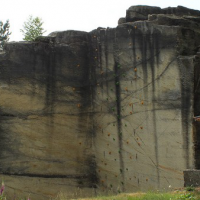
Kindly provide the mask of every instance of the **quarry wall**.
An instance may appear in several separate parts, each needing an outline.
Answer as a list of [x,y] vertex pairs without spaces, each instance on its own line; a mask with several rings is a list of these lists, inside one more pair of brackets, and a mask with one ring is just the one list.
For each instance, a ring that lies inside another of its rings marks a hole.
[[120,18],[117,28],[98,28],[90,32],[74,31],[55,32],[46,37],[40,37],[34,42],[12,42],[7,44],[4,52],[0,54],[0,173],[6,184],[8,195],[13,196],[31,195],[32,199],[46,199],[56,196],[59,191],[70,197],[79,196],[89,196],[101,193],[107,194],[123,192],[132,192],[140,190],[176,188],[184,186],[183,169],[199,169],[199,122],[194,122],[193,117],[199,115],[199,60],[198,47],[200,43],[199,30],[200,12],[181,7],[164,9],[156,7],[138,6],[128,8],[126,18]]

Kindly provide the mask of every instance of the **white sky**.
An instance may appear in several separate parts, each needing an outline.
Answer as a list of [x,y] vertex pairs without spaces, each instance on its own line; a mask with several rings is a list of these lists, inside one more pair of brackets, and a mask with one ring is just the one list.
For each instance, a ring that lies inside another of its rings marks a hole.
[[46,31],[45,36],[54,31],[71,30],[75,30],[90,31],[99,27],[116,27],[119,17],[125,17],[126,11],[130,6],[137,5],[145,5],[158,6],[162,8],[169,7],[174,7],[180,5],[198,10],[200,10],[200,0],[134,0],[0,0],[1,9],[0,12],[0,20],[4,22],[9,18],[10,24],[10,30],[12,33],[10,37],[10,41],[22,41],[23,36],[20,30],[23,26],[24,20],[25,22],[30,15],[41,17],[44,23],[43,27]]

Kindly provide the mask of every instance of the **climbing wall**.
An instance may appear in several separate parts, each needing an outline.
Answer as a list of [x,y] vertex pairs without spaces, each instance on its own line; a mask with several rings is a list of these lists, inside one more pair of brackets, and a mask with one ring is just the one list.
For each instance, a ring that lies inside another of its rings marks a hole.
[[185,46],[181,46],[185,37],[189,37],[187,32],[176,26],[158,25],[149,21],[120,24],[117,28],[109,29],[99,28],[89,33],[77,31],[56,32],[47,37],[39,37],[36,42],[28,42],[10,43],[6,45],[6,52],[0,54],[0,146],[0,173],[5,181],[10,199],[14,195],[21,196],[31,194],[31,199],[41,200],[56,196],[60,191],[70,198],[89,196],[104,193],[134,192],[140,190],[176,188],[183,186],[183,170],[194,167],[192,130],[194,66],[192,56],[179,56],[181,47],[185,51]]
[[174,188],[183,186],[183,170],[193,166],[192,134],[191,117],[192,119],[193,66],[192,59],[183,59],[177,55],[176,49],[177,41],[177,27],[162,26],[158,27],[150,23],[140,22],[136,22],[132,24],[119,25],[116,29],[102,29],[92,32],[92,43],[95,54],[93,58],[96,71],[95,94],[93,101],[94,111],[95,137],[94,146],[97,163],[97,169],[100,181],[101,190],[109,192],[117,192],[145,190],[160,188]]

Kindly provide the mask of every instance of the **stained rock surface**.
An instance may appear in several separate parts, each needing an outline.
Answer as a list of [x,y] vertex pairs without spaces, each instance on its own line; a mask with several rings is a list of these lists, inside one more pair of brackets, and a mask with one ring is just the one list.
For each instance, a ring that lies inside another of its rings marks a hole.
[[193,10],[182,7],[162,9],[158,7],[140,6],[132,6],[127,11],[126,18],[120,18],[117,28],[98,28],[90,32],[72,31],[55,32],[46,37],[40,37],[34,42],[12,42],[7,44],[4,52],[0,54],[0,173],[7,187],[7,193],[9,197],[30,195],[31,199],[47,199],[55,196],[60,192],[69,198],[80,196],[90,196],[102,193],[134,192],[139,190],[160,189],[183,186],[183,169],[200,168],[199,149],[200,140],[199,133],[199,122],[194,122],[193,116],[200,115],[199,53],[200,37],[200,11]]

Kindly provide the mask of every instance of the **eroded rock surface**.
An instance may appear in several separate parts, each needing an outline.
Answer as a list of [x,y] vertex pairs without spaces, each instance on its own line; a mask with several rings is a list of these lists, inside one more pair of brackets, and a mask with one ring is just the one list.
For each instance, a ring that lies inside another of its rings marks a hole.
[[187,16],[191,17],[192,16],[200,16],[200,11],[186,8],[186,7],[181,6],[175,7],[170,7],[163,9],[162,9],[159,7],[146,6],[142,6],[138,5],[140,6],[131,6],[126,12],[126,22],[132,22],[142,20],[147,20],[149,15],[154,15],[158,14],[171,15],[182,17]]
[[199,122],[193,123],[193,115],[199,115],[199,63],[200,27],[199,23],[200,12],[182,7],[162,9],[158,7],[140,6],[132,6],[127,11],[127,16],[120,19],[118,27],[114,28],[99,28],[91,32],[71,31],[55,32],[46,37],[40,37],[34,42],[13,42],[6,45],[5,53],[0,55],[0,142],[1,146],[0,159],[0,172],[7,186],[8,196],[31,194],[31,199],[46,199],[56,196],[61,190],[67,197],[82,196],[89,196],[101,193],[108,193],[129,192],[159,188],[182,187],[184,183],[183,178],[183,170],[200,167],[199,154],[199,138],[198,134]]

